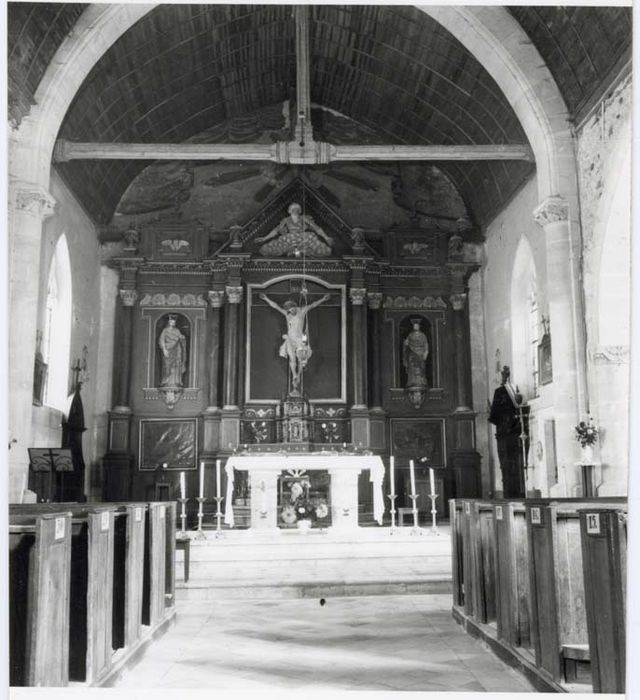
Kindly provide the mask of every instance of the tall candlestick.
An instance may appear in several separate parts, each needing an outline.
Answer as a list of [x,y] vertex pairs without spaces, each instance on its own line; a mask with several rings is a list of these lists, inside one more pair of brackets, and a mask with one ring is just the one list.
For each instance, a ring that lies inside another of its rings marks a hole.
[[204,497],[204,483],[205,463],[202,461],[200,464],[200,468],[199,493],[199,497],[202,498]]
[[430,481],[430,495],[435,495],[435,486],[434,469],[430,467],[429,471]]
[[186,498],[186,493],[185,472],[181,470],[180,475],[180,490],[181,498],[184,499]]
[[411,490],[411,494],[414,495],[416,494],[415,478],[414,461],[410,459],[410,474]]
[[222,497],[221,490],[221,463],[220,459],[216,459],[216,494],[218,497]]
[[390,457],[390,492],[391,496],[395,496],[395,472],[394,457],[392,454]]

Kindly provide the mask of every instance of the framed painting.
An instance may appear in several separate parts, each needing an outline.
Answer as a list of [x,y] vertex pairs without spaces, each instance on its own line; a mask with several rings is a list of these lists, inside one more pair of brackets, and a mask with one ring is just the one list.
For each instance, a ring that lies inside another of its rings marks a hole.
[[446,451],[445,442],[444,419],[399,419],[391,419],[391,444],[392,454],[397,458],[405,460],[415,459],[417,463],[426,457],[425,465],[431,467],[446,467]]
[[166,469],[181,470],[197,469],[197,419],[141,419],[139,426],[139,470],[152,470],[166,464]]

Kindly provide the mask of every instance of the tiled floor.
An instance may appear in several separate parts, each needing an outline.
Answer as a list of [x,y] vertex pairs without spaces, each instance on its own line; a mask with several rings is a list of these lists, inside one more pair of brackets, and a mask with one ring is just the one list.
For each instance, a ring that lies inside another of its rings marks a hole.
[[451,618],[451,598],[448,594],[330,598],[323,607],[318,600],[306,599],[264,601],[230,600],[178,604],[176,625],[150,647],[139,664],[122,677],[116,688],[180,688],[256,690],[303,688],[309,690],[367,690],[533,692],[525,679],[464,633]]

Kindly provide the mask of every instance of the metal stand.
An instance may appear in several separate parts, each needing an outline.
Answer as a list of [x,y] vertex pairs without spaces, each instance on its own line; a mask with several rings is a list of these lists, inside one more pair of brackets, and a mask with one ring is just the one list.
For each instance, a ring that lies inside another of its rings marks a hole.
[[398,496],[395,494],[389,494],[386,496],[390,499],[391,503],[390,511],[391,515],[391,529],[390,534],[394,534],[393,533],[396,527],[396,515],[395,500]]
[[437,494],[428,494],[431,501],[432,526],[429,533],[440,536],[438,535],[442,534],[440,533],[436,524],[436,515],[437,513],[435,503],[438,496]]
[[412,507],[413,519],[414,523],[411,532],[412,535],[419,534],[417,535],[422,535],[422,531],[418,524],[418,510],[416,506],[416,502],[419,496],[416,494],[408,494],[412,501]]
[[204,533],[202,529],[203,511],[203,504],[207,499],[203,497],[197,497],[198,507],[198,515],[197,513],[198,521],[197,533],[194,539],[202,540],[206,539],[206,535]]
[[184,539],[188,537],[186,530],[186,504],[189,499],[183,498],[179,498],[178,500],[181,505],[181,515],[180,513],[181,526],[180,537]]
[[222,517],[221,504],[225,497],[217,496],[213,498],[216,502],[216,531],[215,538],[221,538],[225,536],[221,529],[221,521]]

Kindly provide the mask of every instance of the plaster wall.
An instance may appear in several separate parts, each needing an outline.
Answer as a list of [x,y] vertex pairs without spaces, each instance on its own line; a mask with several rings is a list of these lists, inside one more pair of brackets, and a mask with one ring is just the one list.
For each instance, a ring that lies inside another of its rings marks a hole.
[[[57,241],[62,234],[66,235],[69,251],[72,280],[72,309],[70,355],[70,366],[74,364],[77,358],[82,358],[84,346],[88,349],[87,366],[89,378],[82,388],[81,393],[87,430],[83,438],[83,453],[87,469],[86,482],[89,483],[91,466],[95,462],[96,452],[94,433],[96,393],[95,382],[91,381],[96,374],[101,291],[100,259],[96,228],[60,178],[52,171],[50,191],[57,203],[55,214],[44,223],[41,251],[39,291],[37,315],[39,329],[43,329],[49,270]],[[60,446],[62,437],[61,422],[63,415],[60,411],[46,406],[34,406],[32,415],[33,435],[32,446]],[[68,392],[72,391],[73,374],[69,368]]]
[[589,410],[600,430],[596,459],[599,463],[596,469],[595,480],[599,495],[626,495],[628,474],[631,266],[631,145],[630,121],[632,98],[631,76],[627,76],[616,82],[578,130],[577,159],[581,196],[581,217],[583,241],[582,269],[587,345],[587,367],[590,399]]
[[[534,176],[523,187],[498,216],[490,223],[485,232],[486,240],[484,248],[485,263],[481,272],[482,278],[484,325],[484,345],[480,346],[477,335],[472,340],[474,375],[477,368],[485,367],[486,396],[482,398],[490,403],[501,380],[500,370],[503,365],[514,367],[513,349],[511,292],[515,258],[523,238],[529,244],[535,268],[539,312],[548,316],[545,233],[533,219],[532,212],[538,204],[538,185]],[[548,417],[553,403],[552,384],[540,387],[540,395],[536,397],[524,395],[531,408],[528,489],[541,489],[542,495],[559,495],[560,486],[553,486],[549,493],[547,476],[548,460],[553,460],[553,450],[546,452],[543,435],[543,419]],[[478,444],[483,456],[483,483],[493,475],[493,483],[488,484],[490,494],[502,489],[501,478],[493,426],[486,421],[486,412],[478,417]],[[512,383],[526,385],[526,378],[517,376],[517,370],[512,373]],[[479,437],[483,431],[488,436],[484,440]],[[474,396],[475,402],[479,404],[481,397]]]

